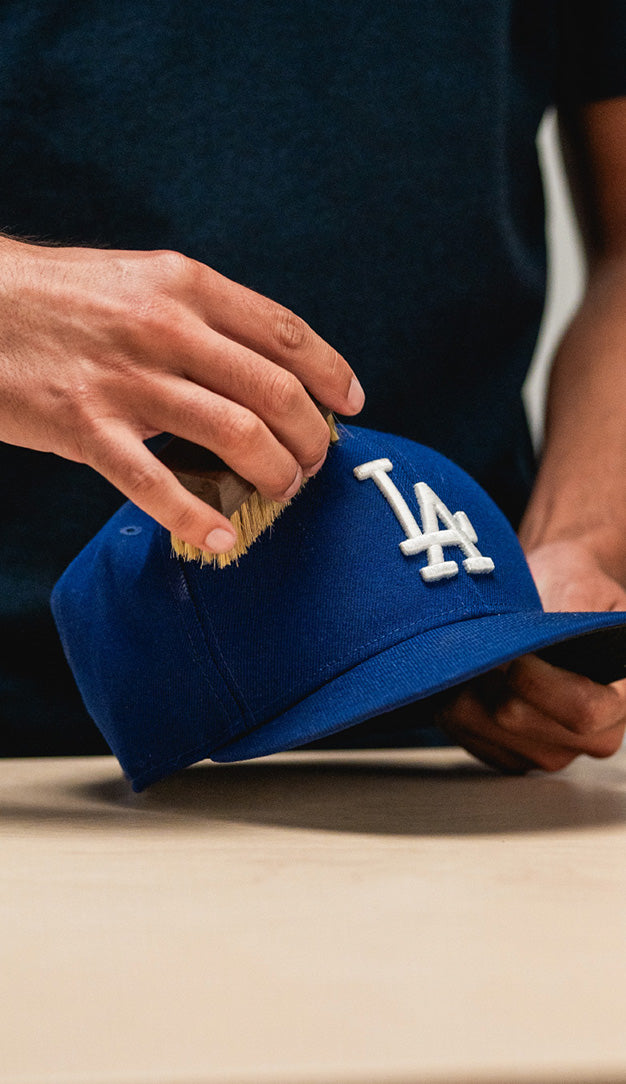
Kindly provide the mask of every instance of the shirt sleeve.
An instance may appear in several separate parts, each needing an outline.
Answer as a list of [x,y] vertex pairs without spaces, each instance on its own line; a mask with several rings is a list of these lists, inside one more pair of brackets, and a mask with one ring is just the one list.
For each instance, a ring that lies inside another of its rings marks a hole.
[[582,104],[626,95],[626,0],[562,0],[560,8],[561,64],[558,95],[561,100]]

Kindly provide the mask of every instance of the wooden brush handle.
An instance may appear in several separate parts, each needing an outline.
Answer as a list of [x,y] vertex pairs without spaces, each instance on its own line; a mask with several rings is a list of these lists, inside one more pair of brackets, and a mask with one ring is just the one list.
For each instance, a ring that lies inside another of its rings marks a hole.
[[[159,453],[158,458],[167,466],[186,489],[229,519],[239,509],[256,489],[251,483],[236,473],[212,451],[180,437],[172,437]],[[327,421],[331,431],[331,441],[337,440],[337,435],[332,412],[315,402]]]
[[237,474],[212,451],[180,437],[173,437],[161,450],[158,457],[174,474],[178,480],[187,490],[228,518],[232,516],[250,496],[254,491],[254,486],[248,481]]

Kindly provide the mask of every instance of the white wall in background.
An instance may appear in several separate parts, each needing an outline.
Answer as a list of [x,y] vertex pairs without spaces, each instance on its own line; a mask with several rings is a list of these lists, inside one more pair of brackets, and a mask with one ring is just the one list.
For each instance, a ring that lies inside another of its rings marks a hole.
[[568,187],[564,175],[556,130],[556,113],[550,110],[545,116],[538,134],[538,145],[547,198],[547,229],[549,256],[549,271],[547,301],[534,359],[524,389],[524,398],[534,442],[537,446],[541,441],[543,407],[548,363],[564,327],[578,304],[584,284],[584,265],[582,249],[576,225]]

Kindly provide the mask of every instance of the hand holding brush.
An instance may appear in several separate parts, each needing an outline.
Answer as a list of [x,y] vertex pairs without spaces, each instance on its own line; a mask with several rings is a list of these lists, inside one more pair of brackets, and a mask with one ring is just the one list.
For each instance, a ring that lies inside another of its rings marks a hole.
[[[250,546],[275,520],[290,501],[280,502],[265,498],[250,483],[233,471],[211,451],[175,436],[165,445],[158,457],[174,474],[180,483],[194,495],[228,518],[236,536],[236,544],[226,553],[208,553],[204,550],[190,545],[175,535],[171,534],[172,548],[175,554],[187,560],[199,560],[201,564],[211,563],[218,567],[225,567],[247,552]],[[331,444],[339,439],[333,413],[319,407],[328,425]]]
[[341,414],[356,415],[363,405],[363,393],[347,362],[291,310],[174,251],[122,251],[37,245],[2,237],[0,241],[0,271],[5,270],[0,308],[6,335],[0,366],[0,441],[58,455],[91,466],[170,532],[193,547],[209,553],[230,550],[236,538],[228,517],[189,489],[144,445],[146,439],[165,432],[212,451],[266,500],[284,503],[323,462],[329,443],[329,428],[312,398]]

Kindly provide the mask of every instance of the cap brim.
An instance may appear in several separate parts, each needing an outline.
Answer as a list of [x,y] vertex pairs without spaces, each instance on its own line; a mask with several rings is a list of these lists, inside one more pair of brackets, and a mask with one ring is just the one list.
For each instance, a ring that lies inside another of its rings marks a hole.
[[225,762],[248,759],[296,748],[407,704],[433,695],[530,652],[537,652],[549,662],[606,684],[626,677],[626,613],[547,613],[536,611],[486,616],[432,629],[395,645],[343,672],[277,717],[209,754],[214,761]]

